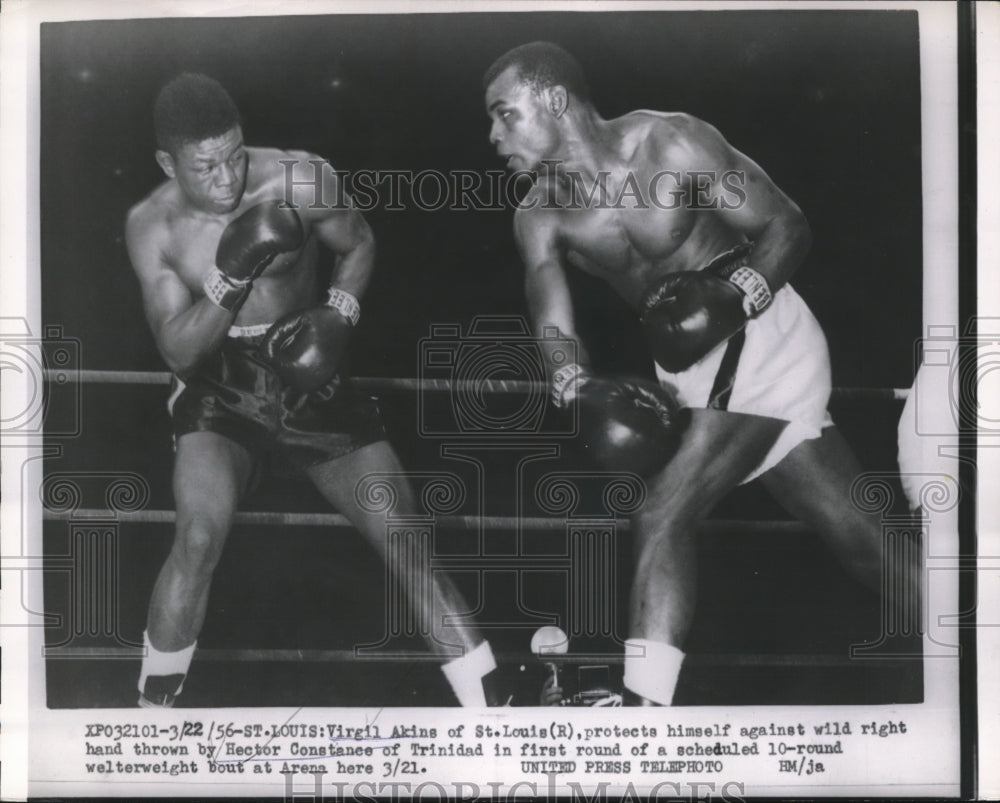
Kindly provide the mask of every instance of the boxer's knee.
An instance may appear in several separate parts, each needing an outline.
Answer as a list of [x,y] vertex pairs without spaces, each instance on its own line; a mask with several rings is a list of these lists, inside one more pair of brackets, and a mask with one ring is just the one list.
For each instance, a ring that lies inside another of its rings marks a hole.
[[693,546],[692,542],[700,515],[699,507],[692,505],[662,505],[656,504],[645,508],[632,519],[633,539],[633,554],[638,568],[656,561],[657,557],[670,556],[682,550],[689,551]]
[[199,577],[211,576],[220,558],[228,529],[228,525],[209,516],[194,514],[178,520],[177,531],[171,556],[181,571],[190,576]]

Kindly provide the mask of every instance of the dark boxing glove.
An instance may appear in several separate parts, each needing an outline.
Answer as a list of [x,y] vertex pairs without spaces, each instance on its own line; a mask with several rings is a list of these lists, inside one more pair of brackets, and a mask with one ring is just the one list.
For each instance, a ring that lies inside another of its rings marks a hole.
[[576,405],[579,424],[578,446],[582,459],[604,470],[630,473],[647,476],[661,469],[673,456],[677,450],[687,417],[671,394],[656,384],[641,380],[611,379],[590,376],[579,366],[574,364],[558,371],[554,377],[553,398],[557,406],[564,408]]
[[308,393],[324,387],[336,377],[350,331],[360,314],[360,307],[354,296],[343,291],[331,288],[327,305],[285,315],[269,328],[259,348],[262,357],[286,384],[297,390]]
[[249,295],[253,281],[260,276],[271,262],[280,254],[297,250],[303,244],[304,234],[301,222],[295,211],[284,206],[282,201],[274,200],[254,206],[229,223],[221,236],[216,255],[216,265],[204,282],[205,295],[215,304],[229,311],[237,311]]
[[686,370],[745,326],[748,320],[766,309],[771,300],[770,290],[764,277],[752,268],[739,264],[740,258],[750,251],[748,246],[743,246],[714,261],[700,271],[687,271],[670,274],[659,281],[645,294],[640,306],[641,322],[654,359],[667,371],[674,373]]

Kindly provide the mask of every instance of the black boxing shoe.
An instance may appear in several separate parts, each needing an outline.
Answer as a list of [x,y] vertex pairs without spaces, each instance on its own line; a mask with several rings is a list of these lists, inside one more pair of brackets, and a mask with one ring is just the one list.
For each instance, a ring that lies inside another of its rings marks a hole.
[[638,706],[651,707],[660,706],[660,704],[642,696],[625,687],[622,696],[622,706]]
[[163,676],[149,675],[139,695],[137,705],[142,708],[172,708],[185,678],[185,674],[172,674]]
[[510,692],[508,680],[498,668],[483,676],[482,681],[484,693],[488,707],[507,707],[513,705],[514,694]]

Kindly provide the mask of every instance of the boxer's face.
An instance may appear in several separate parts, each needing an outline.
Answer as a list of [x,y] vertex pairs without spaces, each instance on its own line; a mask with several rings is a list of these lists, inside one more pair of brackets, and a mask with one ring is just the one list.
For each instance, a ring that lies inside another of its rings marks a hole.
[[165,154],[165,159],[159,158],[164,152],[158,152],[158,160],[168,176],[177,180],[184,194],[193,205],[201,210],[217,214],[226,214],[237,207],[245,191],[247,170],[247,154],[240,127],[236,126],[222,135],[197,142],[185,143],[175,155]]
[[491,120],[490,141],[496,148],[498,154],[512,170],[532,170],[538,167],[543,159],[555,156],[559,140],[559,133],[555,117],[551,114],[543,96],[535,93],[529,86],[519,80],[516,67],[510,67],[498,76],[486,90],[486,109]]

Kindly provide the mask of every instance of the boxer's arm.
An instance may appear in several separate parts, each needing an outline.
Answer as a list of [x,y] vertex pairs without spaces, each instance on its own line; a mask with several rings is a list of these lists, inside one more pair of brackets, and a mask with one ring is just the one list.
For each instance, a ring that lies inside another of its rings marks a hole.
[[360,320],[361,308],[359,300],[369,283],[374,266],[375,244],[370,228],[341,185],[340,178],[326,161],[313,154],[294,150],[294,170],[300,172],[306,168],[313,177],[312,183],[293,173],[292,192],[292,202],[297,212],[321,243],[333,253],[335,260],[328,293],[324,305],[287,314],[271,327],[260,346],[260,353],[287,385],[303,392],[317,391],[336,377],[352,328]]
[[687,174],[692,201],[705,203],[729,225],[755,243],[750,265],[766,279],[771,290],[775,291],[788,281],[804,259],[811,245],[811,230],[801,210],[769,177],[755,162],[731,146],[714,127],[702,121],[689,117],[681,129],[681,135],[669,139],[666,158],[671,165],[681,165],[685,171],[698,171],[697,175]]
[[130,259],[140,284],[145,313],[160,353],[171,370],[182,374],[191,370],[203,359],[217,350],[225,338],[235,314],[220,308],[204,297],[195,301],[192,294],[163,257],[159,227],[144,220],[141,213],[133,211],[126,222],[126,242]]
[[[300,216],[308,221],[317,237],[335,256],[335,263],[330,284],[360,299],[367,287],[374,267],[375,241],[368,223],[354,206],[339,177],[327,162],[314,154],[292,151],[292,155],[296,157],[296,170],[303,170],[294,183],[293,201]],[[319,175],[319,185],[310,183]]]
[[[557,328],[560,340],[570,339],[575,342],[577,352],[575,361],[582,366],[589,365],[589,358],[575,328],[572,300],[559,245],[557,224],[550,212],[536,208],[519,209],[514,218],[514,234],[517,247],[525,267],[525,289],[530,318],[535,336],[541,339],[547,371],[550,377],[559,366],[552,360],[551,350],[545,350],[544,334]],[[557,342],[552,348],[560,347]]]

